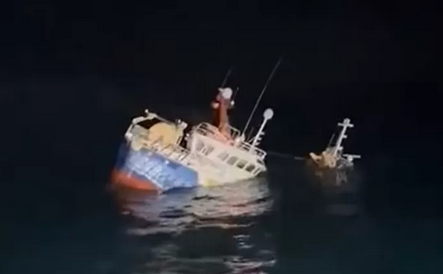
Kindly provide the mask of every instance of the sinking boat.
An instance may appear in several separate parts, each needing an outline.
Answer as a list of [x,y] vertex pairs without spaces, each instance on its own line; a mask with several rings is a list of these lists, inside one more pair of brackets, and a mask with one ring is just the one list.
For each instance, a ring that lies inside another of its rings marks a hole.
[[351,122],[349,118],[345,118],[342,123],[338,123],[338,126],[342,128],[338,137],[334,145],[331,145],[331,142],[334,138],[335,134],[333,134],[330,143],[324,151],[319,155],[311,152],[309,155],[311,160],[320,168],[333,169],[344,169],[353,167],[353,160],[361,158],[360,155],[347,154],[343,154],[343,148],[342,144],[343,140],[348,137],[345,134],[347,129],[355,126]]
[[193,127],[188,134],[184,133],[188,125],[180,120],[172,122],[146,110],[145,115],[133,119],[125,134],[125,140],[119,150],[117,163],[113,171],[111,181],[115,183],[138,189],[162,192],[176,188],[184,188],[200,186],[211,186],[237,182],[253,178],[266,171],[265,158],[267,153],[258,147],[264,132],[265,125],[273,117],[273,110],[267,109],[264,113],[264,118],[260,128],[254,138],[246,142],[244,134],[229,124],[228,111],[233,105],[231,88],[220,88],[213,106],[216,115],[213,123],[201,123]]
[[346,130],[353,127],[349,118],[345,118],[343,122],[337,124],[341,129],[333,145],[335,134],[333,134],[327,147],[320,155],[313,153],[309,154],[308,164],[312,169],[307,170],[309,175],[314,175],[311,182],[322,194],[322,200],[324,212],[328,215],[338,217],[354,217],[360,215],[363,211],[360,188],[361,181],[358,173],[354,168],[354,159],[359,159],[361,155],[343,154],[343,141],[346,137]]

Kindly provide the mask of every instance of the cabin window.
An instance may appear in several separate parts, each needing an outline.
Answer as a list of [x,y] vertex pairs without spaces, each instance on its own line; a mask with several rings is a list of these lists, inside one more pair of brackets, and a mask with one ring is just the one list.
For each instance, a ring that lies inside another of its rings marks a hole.
[[234,156],[233,156],[226,162],[230,165],[234,165],[238,160],[238,158]]
[[251,164],[250,164],[246,167],[246,171],[252,173],[255,169],[256,168],[255,165]]
[[201,152],[204,148],[204,143],[202,141],[198,141],[196,146],[196,150],[199,152]]
[[243,160],[241,160],[237,163],[237,167],[241,169],[243,169],[247,164],[247,162]]
[[217,157],[221,160],[224,161],[228,158],[229,154],[225,152],[223,152]]
[[206,146],[206,149],[203,150],[203,152],[206,156],[210,154],[214,149],[214,147],[212,146]]
[[264,161],[262,159],[258,159],[258,161],[257,162],[261,165],[265,165]]

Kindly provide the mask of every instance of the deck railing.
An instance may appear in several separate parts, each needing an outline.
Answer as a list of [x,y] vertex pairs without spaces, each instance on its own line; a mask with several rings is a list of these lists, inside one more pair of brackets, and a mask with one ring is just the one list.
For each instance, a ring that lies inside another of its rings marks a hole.
[[[217,136],[218,136],[222,135],[221,134],[217,128],[207,123],[201,123],[195,128],[195,132],[213,139],[222,141],[217,138],[213,138]],[[251,153],[257,155],[258,157],[263,159],[266,155],[265,151],[257,147],[253,146],[249,143],[244,141],[232,141],[234,146],[248,153]],[[232,140],[236,140],[236,138],[240,137],[240,131],[234,128],[229,126],[230,132],[234,132],[231,135]]]
[[163,143],[163,139],[161,135],[157,133],[152,132],[140,126],[136,125],[131,131],[133,135],[132,139],[137,139],[136,143],[139,142],[142,146],[161,153],[165,156],[173,160],[181,161],[189,155],[190,151],[184,148],[177,144],[173,143]]

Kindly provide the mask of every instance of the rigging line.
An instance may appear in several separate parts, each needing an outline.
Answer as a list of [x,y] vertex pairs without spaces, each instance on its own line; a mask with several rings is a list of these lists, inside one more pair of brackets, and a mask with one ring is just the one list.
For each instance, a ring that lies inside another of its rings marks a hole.
[[269,84],[275,73],[281,62],[283,57],[280,57],[280,58],[274,67],[269,77],[268,78],[266,83],[260,94],[252,111],[246,124],[244,130],[243,128],[242,135],[243,135],[247,129],[255,112],[261,99]]
[[290,158],[294,160],[298,160],[303,161],[301,160],[306,160],[306,158],[305,157],[290,155],[292,154],[281,153],[272,151],[268,151],[267,154],[271,156],[271,155],[274,156],[285,158]]
[[328,143],[328,147],[330,147],[335,136],[335,133],[333,133]]
[[247,134],[247,138],[245,138],[246,141],[251,142],[252,140],[252,132],[253,134],[254,127],[251,127],[251,129],[248,135]]

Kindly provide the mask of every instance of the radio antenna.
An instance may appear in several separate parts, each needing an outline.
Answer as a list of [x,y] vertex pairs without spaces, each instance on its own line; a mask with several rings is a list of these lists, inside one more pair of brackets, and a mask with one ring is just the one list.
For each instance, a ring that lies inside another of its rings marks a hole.
[[240,87],[237,87],[232,97],[232,99],[234,102],[237,94],[238,94],[239,88]]
[[274,67],[270,75],[267,80],[267,81],[258,98],[252,111],[242,132],[242,136],[245,133],[257,108],[260,101],[269,84],[273,77],[277,69],[281,63],[283,57],[280,57],[280,58]]
[[221,85],[221,88],[224,88],[228,79],[228,78],[232,71],[232,66],[228,71]]

